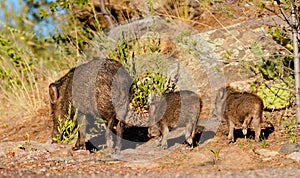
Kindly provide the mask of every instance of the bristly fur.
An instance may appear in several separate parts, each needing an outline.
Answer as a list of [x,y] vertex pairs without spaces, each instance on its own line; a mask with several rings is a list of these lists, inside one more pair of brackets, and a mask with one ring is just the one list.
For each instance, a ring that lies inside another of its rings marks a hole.
[[148,130],[148,137],[162,136],[161,145],[164,149],[168,147],[166,138],[169,133],[169,130],[178,127],[185,127],[185,138],[187,143],[192,146],[196,128],[200,114],[202,106],[201,99],[195,92],[185,90],[183,91],[167,93],[163,95],[157,99],[155,98],[151,100],[150,107],[150,120],[152,123]]
[[57,133],[57,121],[58,117],[63,118],[67,113],[68,107],[71,102],[72,106],[72,113],[74,113],[75,109],[78,109],[77,123],[82,125],[78,135],[78,139],[74,149],[85,149],[86,129],[86,125],[87,121],[83,119],[86,115],[88,121],[97,117],[101,117],[102,119],[107,121],[106,140],[108,148],[112,148],[113,144],[111,130],[115,121],[118,120],[117,132],[119,139],[117,143],[117,149],[120,149],[121,145],[121,138],[124,124],[123,121],[125,118],[128,110],[129,102],[128,94],[132,79],[120,62],[110,59],[101,59],[97,58],[84,64],[78,66],[70,70],[64,77],[49,85],[51,115],[54,125],[52,137],[55,137]]
[[247,130],[250,124],[254,125],[255,135],[255,139],[258,143],[260,137],[263,109],[264,108],[262,99],[258,96],[254,94],[246,92],[235,92],[230,90],[227,86],[226,88],[222,88],[218,90],[217,95],[215,102],[215,114],[219,117],[226,120],[228,127],[229,131],[228,138],[229,142],[235,142],[234,135],[234,127],[242,127],[243,134],[247,136]]

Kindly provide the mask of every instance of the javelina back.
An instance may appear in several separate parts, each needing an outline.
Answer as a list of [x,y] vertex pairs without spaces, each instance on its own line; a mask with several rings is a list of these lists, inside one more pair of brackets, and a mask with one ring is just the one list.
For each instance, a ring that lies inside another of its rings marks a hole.
[[201,100],[197,94],[191,91],[183,90],[185,91],[167,93],[163,95],[159,98],[154,98],[150,103],[150,120],[152,123],[148,130],[148,136],[153,137],[162,135],[161,145],[164,149],[168,147],[167,142],[167,137],[169,130],[178,127],[185,127],[185,138],[187,143],[192,146],[196,128],[202,106]]
[[[74,149],[82,149],[85,147],[86,131],[86,122],[94,122],[87,116],[92,116],[91,118],[101,117],[102,119],[107,121],[106,140],[107,147],[111,149],[113,146],[111,131],[116,118],[118,121],[117,132],[118,138],[117,149],[120,149],[122,130],[122,120],[126,117],[129,101],[128,96],[129,90],[132,80],[130,76],[120,62],[110,59],[102,59],[96,58],[91,61],[81,65],[72,69],[64,76],[55,82],[50,84],[49,87],[51,114],[54,124],[54,128],[51,136],[54,137],[58,134],[58,117],[64,118],[67,113],[68,107],[71,102],[72,106],[72,118],[75,112],[75,109],[78,109],[77,124],[83,124],[78,134],[78,139],[75,145]],[[86,115],[86,120],[84,119]]]
[[243,134],[246,135],[248,128],[251,122],[255,131],[255,139],[258,143],[260,137],[263,109],[263,103],[262,99],[258,96],[254,94],[246,92],[241,93],[239,92],[231,92],[229,87],[223,88],[218,90],[215,103],[216,115],[224,118],[227,123],[229,131],[228,138],[229,142],[234,142],[234,127],[242,127]]

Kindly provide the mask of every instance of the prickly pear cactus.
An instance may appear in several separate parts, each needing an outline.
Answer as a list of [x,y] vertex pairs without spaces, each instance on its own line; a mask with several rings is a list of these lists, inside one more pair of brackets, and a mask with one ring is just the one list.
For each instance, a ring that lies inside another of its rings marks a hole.
[[267,109],[282,109],[288,107],[290,104],[291,99],[292,95],[290,91],[290,88],[284,83],[276,83],[278,84],[273,84],[269,85],[272,87],[268,87],[266,84],[262,84],[258,87],[257,91],[258,89],[257,95],[261,97],[263,101],[264,105]]

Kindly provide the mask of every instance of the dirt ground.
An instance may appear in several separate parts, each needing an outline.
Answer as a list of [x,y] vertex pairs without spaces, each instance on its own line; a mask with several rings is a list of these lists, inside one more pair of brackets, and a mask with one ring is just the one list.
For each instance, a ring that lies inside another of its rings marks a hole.
[[[203,174],[209,176],[207,173],[215,173],[215,175],[221,175],[229,172],[233,172],[232,176],[242,173],[252,175],[247,171],[264,170],[273,170],[274,173],[268,175],[289,175],[289,170],[300,170],[300,162],[287,158],[287,154],[280,151],[282,146],[290,143],[290,139],[283,125],[283,120],[291,120],[294,116],[294,108],[280,111],[266,112],[263,115],[274,125],[274,129],[264,131],[267,140],[256,143],[254,140],[252,131],[247,138],[241,137],[238,129],[235,134],[238,137],[235,143],[227,144],[226,128],[221,126],[215,136],[203,143],[197,144],[193,149],[180,142],[176,143],[166,150],[157,150],[157,140],[153,139],[147,142],[138,145],[134,148],[123,150],[121,156],[115,155],[111,156],[106,154],[105,150],[100,150],[96,152],[84,151],[72,151],[72,145],[64,145],[50,144],[49,142],[52,129],[52,122],[49,117],[48,101],[45,101],[45,106],[40,108],[34,117],[26,119],[5,117],[0,119],[0,175],[7,176],[55,176],[59,175],[70,176],[77,176],[81,175],[90,176],[125,176],[136,177],[145,175],[148,176],[180,177]],[[272,14],[269,10],[253,9],[245,7],[240,7],[237,3],[231,6],[233,14],[229,17],[223,16],[212,11],[202,14],[200,23],[195,23],[194,28],[200,31],[210,30],[212,28],[222,28],[220,21],[225,26],[255,18],[259,18],[268,15]],[[296,138],[296,143],[299,143],[300,135],[300,128],[295,127],[293,132]],[[265,175],[259,173],[255,175]],[[198,140],[201,136],[199,133]]]

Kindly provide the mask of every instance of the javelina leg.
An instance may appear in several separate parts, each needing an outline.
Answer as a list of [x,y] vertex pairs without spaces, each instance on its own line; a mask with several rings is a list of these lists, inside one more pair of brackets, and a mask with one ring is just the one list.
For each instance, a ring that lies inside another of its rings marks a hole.
[[117,140],[116,149],[117,153],[119,153],[121,149],[121,142],[123,133],[124,123],[121,121],[119,121],[116,129],[117,137],[118,137]]
[[161,134],[161,132],[159,126],[156,124],[151,126],[148,128],[148,136],[149,138],[154,137],[160,136]]
[[[58,142],[53,139],[54,138],[55,138],[59,135],[58,130],[57,128],[53,128],[52,134],[51,139],[52,137],[51,142],[51,143],[55,143]],[[54,126],[57,126],[59,124],[55,125],[54,123]],[[61,137],[61,139],[62,139],[62,138]]]
[[113,145],[113,141],[112,134],[111,134],[114,123],[114,119],[112,118],[111,117],[108,121],[105,135],[107,148],[112,152],[113,150],[112,151]]
[[196,129],[192,130],[191,136],[187,139],[187,143],[192,147],[193,147],[193,139],[195,136],[195,130]]
[[235,125],[230,119],[229,124],[229,130],[228,139],[228,143],[234,142],[234,131]]
[[255,132],[255,141],[258,142],[259,142],[260,138],[261,130],[261,121],[260,117],[255,117],[257,118],[253,118],[252,124],[254,128]]
[[195,132],[194,125],[196,124],[189,123],[186,125],[185,134],[185,138],[187,143],[192,146],[193,144],[193,138],[195,133],[193,132]]
[[168,147],[167,140],[167,136],[169,132],[168,126],[162,126],[161,129],[163,130],[161,131],[162,133],[161,147],[164,149],[166,149]]
[[242,127],[242,131],[244,136],[248,135],[247,134],[247,130],[250,123],[252,119],[252,117],[251,116],[247,116],[244,121]]
[[81,126],[80,127],[78,134],[78,138],[74,148],[72,149],[74,150],[78,150],[85,149],[85,145],[86,133],[86,126],[87,122],[84,115],[79,113],[78,112],[77,122],[77,126]]

